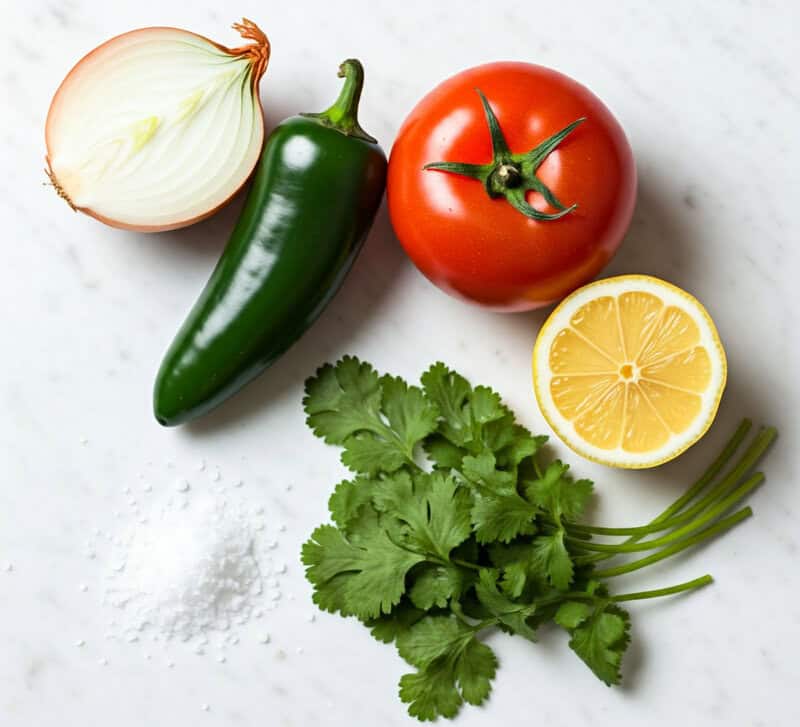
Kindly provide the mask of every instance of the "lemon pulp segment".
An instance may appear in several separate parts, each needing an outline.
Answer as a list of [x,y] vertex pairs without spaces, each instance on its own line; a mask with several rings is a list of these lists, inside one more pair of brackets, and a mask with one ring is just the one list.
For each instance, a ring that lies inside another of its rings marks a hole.
[[704,309],[694,298],[664,281],[646,276],[623,276],[588,285],[565,300],[543,327],[534,356],[536,392],[546,418],[567,443],[588,457],[620,466],[649,466],[671,459],[703,434],[714,417],[725,378],[725,358],[716,330]]

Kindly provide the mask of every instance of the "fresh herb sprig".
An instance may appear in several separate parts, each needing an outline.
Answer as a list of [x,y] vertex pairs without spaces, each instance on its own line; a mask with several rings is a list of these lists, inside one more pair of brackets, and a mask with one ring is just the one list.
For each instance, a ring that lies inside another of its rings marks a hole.
[[[422,387],[409,386],[400,378],[378,375],[369,364],[347,356],[334,365],[325,365],[307,382],[304,403],[308,423],[316,435],[343,448],[342,461],[356,476],[337,485],[328,503],[333,523],[318,527],[303,547],[302,558],[319,607],[361,620],[378,640],[395,643],[400,655],[415,669],[400,679],[400,695],[411,715],[423,720],[454,716],[464,702],[479,705],[488,697],[498,663],[493,651],[478,638],[486,629],[495,628],[535,641],[538,627],[552,620],[570,634],[569,646],[605,684],[619,684],[621,659],[629,643],[630,618],[620,603],[669,595],[702,587],[713,581],[709,574],[675,586],[613,595],[607,581],[677,554],[728,529],[753,514],[749,506],[730,513],[763,479],[762,473],[750,474],[777,434],[774,428],[761,429],[734,465],[726,469],[749,434],[751,423],[745,419],[717,458],[682,496],[650,523],[635,527],[599,527],[580,522],[594,489],[590,480],[572,478],[567,465],[558,460],[545,462],[541,449],[547,438],[533,435],[520,425],[495,392],[484,386],[472,387],[462,376],[437,362],[421,378]],[[608,567],[605,560],[639,553],[649,554]],[[596,536],[624,536],[623,542],[596,542]]]

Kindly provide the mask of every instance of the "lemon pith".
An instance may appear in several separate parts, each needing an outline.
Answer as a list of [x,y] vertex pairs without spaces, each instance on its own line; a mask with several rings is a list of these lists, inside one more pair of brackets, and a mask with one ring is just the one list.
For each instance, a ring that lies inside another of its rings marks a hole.
[[674,458],[701,437],[714,419],[725,383],[727,370],[725,355],[715,325],[701,304],[688,293],[662,280],[644,275],[628,275],[597,281],[573,293],[554,310],[539,332],[533,355],[534,389],[543,415],[561,439],[576,452],[592,460],[617,467],[636,468],[651,467]]

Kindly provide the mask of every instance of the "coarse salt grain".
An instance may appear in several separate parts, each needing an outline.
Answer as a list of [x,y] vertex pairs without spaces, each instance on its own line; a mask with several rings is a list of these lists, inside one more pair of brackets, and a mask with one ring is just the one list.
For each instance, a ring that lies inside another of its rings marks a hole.
[[151,628],[165,640],[177,638],[183,641],[198,640],[196,652],[202,654],[208,641],[206,633],[213,631],[228,631],[232,622],[243,626],[254,614],[254,601],[262,592],[261,573],[269,570],[257,560],[261,546],[256,543],[258,519],[240,497],[230,501],[200,487],[191,489],[187,480],[181,478],[174,486],[187,497],[154,499],[152,510],[119,538],[104,594],[104,602],[121,610],[120,632],[132,643],[138,640],[137,633]]

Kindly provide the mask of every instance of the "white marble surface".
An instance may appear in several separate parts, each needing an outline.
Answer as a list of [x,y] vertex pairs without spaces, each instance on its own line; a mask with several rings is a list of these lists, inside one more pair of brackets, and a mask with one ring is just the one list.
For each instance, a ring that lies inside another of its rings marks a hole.
[[[272,726],[412,725],[395,693],[404,665],[392,649],[373,641],[359,624],[323,614],[308,624],[309,591],[297,559],[300,544],[324,517],[327,494],[343,472],[336,451],[315,440],[304,426],[300,406],[302,380],[321,362],[352,352],[384,369],[415,378],[432,360],[445,359],[479,382],[492,383],[535,431],[547,431],[530,392],[529,355],[542,314],[503,316],[469,308],[437,292],[404,258],[382,214],[362,256],[334,303],[307,335],[277,366],[240,397],[196,427],[165,431],[151,418],[150,390],[160,356],[206,278],[235,218],[237,204],[195,228],[154,236],[116,231],[71,211],[42,183],[43,125],[50,95],[78,56],[115,33],[150,24],[180,25],[227,43],[235,40],[227,25],[243,13],[264,25],[275,52],[261,91],[270,125],[296,111],[322,109],[336,90],[335,66],[348,55],[360,57],[368,69],[362,123],[388,147],[405,113],[432,85],[463,67],[502,57],[549,64],[583,81],[607,102],[625,126],[637,157],[640,176],[639,202],[628,240],[608,271],[658,274],[696,293],[709,307],[727,344],[731,378],[717,424],[705,442],[674,463],[649,473],[620,473],[577,461],[575,468],[598,482],[600,520],[639,521],[671,500],[744,414],[780,426],[782,436],[766,465],[768,483],[750,499],[757,515],[724,539],[627,582],[642,588],[713,572],[718,582],[699,594],[632,607],[635,626],[622,689],[606,689],[570,653],[561,634],[547,633],[538,646],[497,634],[490,639],[502,662],[488,706],[464,709],[457,724],[665,726],[674,724],[785,727],[800,724],[796,691],[800,678],[800,571],[798,567],[800,351],[797,281],[800,237],[800,62],[796,34],[800,13],[795,2],[672,2],[668,3],[377,1],[271,3],[241,0],[229,10],[209,0],[3,2],[1,14],[0,217],[3,253],[0,269],[0,564],[11,563],[13,571],[0,570],[0,726],[9,727],[213,725]],[[201,457],[220,466],[224,477],[242,476],[289,526],[278,551],[289,563],[285,590],[296,596],[269,615],[270,646],[245,639],[222,666],[207,656],[179,655],[172,671],[138,647],[104,640],[108,615],[97,603],[101,567],[83,554],[92,527],[114,528],[113,511],[124,503],[122,488],[144,469],[192,468]]]

